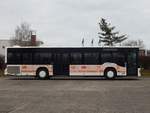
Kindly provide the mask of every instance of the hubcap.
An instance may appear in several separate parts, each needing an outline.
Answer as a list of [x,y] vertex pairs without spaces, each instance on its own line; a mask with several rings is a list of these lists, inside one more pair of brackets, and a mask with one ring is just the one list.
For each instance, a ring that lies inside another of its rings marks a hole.
[[112,71],[108,71],[107,74],[108,79],[109,78],[113,78],[114,76],[114,72]]
[[41,78],[45,78],[46,76],[46,72],[45,71],[41,71],[40,70],[39,75]]

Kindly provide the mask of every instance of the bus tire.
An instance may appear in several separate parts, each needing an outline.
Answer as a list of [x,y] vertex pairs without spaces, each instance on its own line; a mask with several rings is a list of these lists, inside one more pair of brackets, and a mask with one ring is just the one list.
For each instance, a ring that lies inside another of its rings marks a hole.
[[106,68],[104,72],[104,75],[106,79],[115,79],[115,78],[117,75],[117,73],[115,69],[113,68]]
[[49,77],[48,70],[45,68],[39,68],[36,73],[36,77],[38,77],[40,79],[48,79]]

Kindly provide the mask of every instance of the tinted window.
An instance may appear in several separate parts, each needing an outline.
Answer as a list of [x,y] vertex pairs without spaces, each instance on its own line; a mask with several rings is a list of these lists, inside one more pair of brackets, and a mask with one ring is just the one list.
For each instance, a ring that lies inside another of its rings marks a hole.
[[113,54],[113,59],[114,63],[115,63],[121,66],[125,66],[125,55],[123,53],[119,52],[115,52],[111,54]]
[[112,56],[111,52],[105,52],[101,53],[101,58],[102,64],[108,62],[113,62]]
[[22,63],[25,64],[32,64],[32,53],[28,52],[24,52],[22,55]]
[[35,64],[50,64],[52,59],[52,54],[47,52],[35,52],[33,56],[34,59],[33,60]]
[[123,53],[119,52],[105,52],[101,54],[102,62],[103,63],[104,63],[108,62],[117,64],[121,66],[125,66],[125,55]]
[[64,64],[68,64],[69,62],[69,54],[65,53],[63,53],[62,56],[62,61]]
[[137,75],[137,53],[133,51],[134,52],[129,52],[127,56],[128,65],[127,63],[128,68],[127,71],[128,71],[128,75],[133,75],[131,76],[136,75]]
[[13,53],[11,52],[10,51],[7,55],[7,62],[8,64],[13,63]]
[[82,62],[82,54],[80,53],[72,53],[70,54],[71,58],[71,64],[81,64]]
[[21,53],[20,53],[16,51],[11,52],[9,51],[7,55],[7,63],[10,64],[21,64],[22,62],[21,57]]
[[84,53],[84,64],[98,64],[99,62],[99,54],[97,53]]

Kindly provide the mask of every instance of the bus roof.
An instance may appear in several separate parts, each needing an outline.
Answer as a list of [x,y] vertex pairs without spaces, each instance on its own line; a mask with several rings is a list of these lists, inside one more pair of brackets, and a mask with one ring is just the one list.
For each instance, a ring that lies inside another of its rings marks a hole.
[[94,47],[90,46],[14,46],[10,47],[6,47],[9,48],[139,48],[139,46],[92,46]]

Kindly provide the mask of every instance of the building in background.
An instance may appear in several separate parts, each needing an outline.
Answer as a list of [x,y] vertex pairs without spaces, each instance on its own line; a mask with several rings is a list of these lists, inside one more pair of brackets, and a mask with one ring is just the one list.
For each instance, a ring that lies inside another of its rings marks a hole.
[[140,49],[139,52],[139,56],[150,56],[150,50],[144,49]]
[[6,40],[2,39],[1,41],[0,39],[0,55],[3,55],[4,57],[5,53],[5,49],[6,47],[10,47],[11,45],[11,41],[10,40]]
[[[35,32],[31,32],[31,35],[30,40],[25,41],[27,40],[22,40],[22,43],[27,43],[26,46],[39,46],[43,45],[43,42],[42,41],[38,41],[36,35],[36,33]],[[16,46],[14,45],[19,46],[17,45],[14,43],[12,42],[14,41],[7,39],[9,40],[1,39],[0,40],[0,55],[4,55],[3,56],[5,55],[5,50],[7,47]]]

